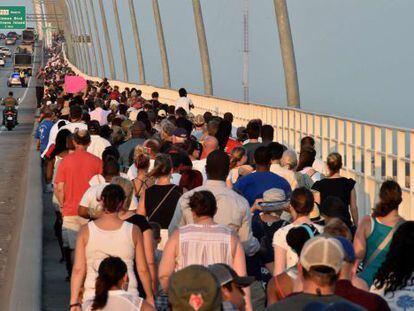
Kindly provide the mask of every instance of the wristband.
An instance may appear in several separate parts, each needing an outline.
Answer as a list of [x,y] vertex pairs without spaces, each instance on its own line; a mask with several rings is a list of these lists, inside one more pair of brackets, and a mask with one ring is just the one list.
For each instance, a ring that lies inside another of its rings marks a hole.
[[70,304],[69,306],[69,310],[73,308],[74,307],[80,306],[79,307],[81,306],[81,303],[77,302],[79,303]]

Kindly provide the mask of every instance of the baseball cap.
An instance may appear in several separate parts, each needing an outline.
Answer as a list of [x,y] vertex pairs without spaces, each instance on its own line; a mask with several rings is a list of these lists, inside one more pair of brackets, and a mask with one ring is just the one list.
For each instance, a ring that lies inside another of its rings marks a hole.
[[166,111],[162,109],[161,108],[158,112],[158,116],[163,118],[166,117]]
[[317,266],[323,266],[331,268],[337,273],[339,273],[343,262],[344,256],[344,252],[342,246],[340,242],[334,238],[319,236],[314,238],[307,241],[303,247],[300,257],[300,263],[305,269],[309,271],[312,267]]
[[234,282],[241,287],[247,287],[252,283],[254,282],[255,278],[250,276],[242,277],[238,276],[238,274],[229,266],[225,264],[217,264],[209,265],[208,268],[215,276],[217,279],[220,285],[222,286],[230,282]]
[[187,138],[187,131],[185,129],[181,128],[177,127],[173,133],[173,137],[174,136],[181,138]]
[[173,310],[188,311],[192,311],[196,310],[201,311],[221,311],[221,302],[222,302],[220,285],[212,272],[204,266],[198,265],[191,265],[174,273],[171,277],[169,283],[168,296]]
[[200,126],[204,124],[205,123],[205,119],[204,119],[203,115],[197,114],[199,115],[196,115],[194,119],[194,123],[196,126]]
[[350,241],[343,237],[342,237],[339,236],[334,238],[336,239],[340,242],[344,252],[344,261],[351,263],[355,262],[356,258],[354,247]]

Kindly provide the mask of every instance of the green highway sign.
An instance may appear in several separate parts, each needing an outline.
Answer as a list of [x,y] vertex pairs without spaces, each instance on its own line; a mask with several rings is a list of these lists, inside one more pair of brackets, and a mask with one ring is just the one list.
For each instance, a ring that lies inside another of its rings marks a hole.
[[25,6],[0,6],[0,29],[25,29],[26,27],[26,10]]

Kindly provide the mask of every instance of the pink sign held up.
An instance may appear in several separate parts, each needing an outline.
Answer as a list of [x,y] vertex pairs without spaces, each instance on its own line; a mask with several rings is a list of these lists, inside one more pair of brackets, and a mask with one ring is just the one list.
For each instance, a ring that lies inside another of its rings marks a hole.
[[65,92],[68,93],[76,93],[82,91],[86,88],[86,81],[83,77],[77,76],[65,76],[64,87]]

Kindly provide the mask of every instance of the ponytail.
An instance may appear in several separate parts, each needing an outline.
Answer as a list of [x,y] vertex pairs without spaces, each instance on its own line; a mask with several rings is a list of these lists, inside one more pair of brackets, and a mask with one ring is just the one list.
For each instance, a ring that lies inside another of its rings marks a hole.
[[172,169],[172,161],[170,156],[166,154],[159,154],[155,159],[154,163],[154,167],[150,172],[149,174],[151,177],[158,178],[162,176],[165,176],[170,174]]
[[102,309],[106,306],[108,299],[108,293],[110,289],[114,286],[118,285],[127,272],[127,267],[120,257],[111,257],[111,256],[104,259],[101,263],[98,270],[98,276],[96,280],[95,287],[95,295],[92,306],[92,310],[97,310]]
[[98,276],[96,280],[95,287],[95,295],[94,300],[92,306],[92,310],[96,310],[103,309],[107,303],[108,297],[108,293],[109,289],[114,285],[108,283],[102,276]]

